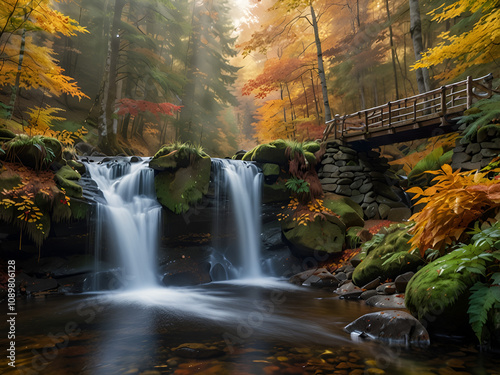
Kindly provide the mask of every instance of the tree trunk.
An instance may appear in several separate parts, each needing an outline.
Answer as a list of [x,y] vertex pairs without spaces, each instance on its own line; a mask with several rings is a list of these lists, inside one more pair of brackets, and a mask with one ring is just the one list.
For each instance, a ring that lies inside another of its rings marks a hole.
[[389,24],[389,35],[392,60],[392,62],[394,78],[396,94],[396,99],[399,99],[398,78],[397,80],[397,77],[396,59],[395,48],[393,38],[393,34],[392,25],[390,24],[391,20],[389,5],[389,4],[388,0],[386,0],[386,7],[387,17]]
[[320,123],[320,116],[318,102],[316,94],[315,84],[312,72],[312,70],[310,71],[311,77],[311,85],[313,93],[313,97],[315,106],[316,113],[316,117],[318,121],[318,126]]
[[301,77],[301,81],[303,89],[305,100],[305,105],[306,109],[305,114],[308,119],[310,117],[309,112],[309,107],[307,93],[305,85],[303,79],[302,75]]
[[[423,50],[421,18],[420,17],[419,3],[418,0],[409,0],[410,10],[410,30],[412,37],[414,49],[415,57],[416,61],[419,61],[421,59]],[[424,68],[420,68],[416,70],[416,75],[419,93],[423,93],[429,91],[431,88],[430,83],[430,79],[428,69]]]
[[13,85],[12,89],[11,96],[9,104],[9,108],[8,119],[12,119],[13,114],[15,105],[20,87],[20,80],[25,50],[26,29],[23,29],[21,40],[20,51],[18,65],[14,87]]
[[328,96],[328,92],[327,87],[323,61],[321,41],[319,35],[318,26],[315,12],[311,0],[310,5],[310,9],[312,21],[312,25],[314,30],[315,40],[317,52],[318,68],[318,74],[321,82],[323,98],[324,108],[325,113],[324,118],[325,122],[330,121],[332,117],[331,118],[331,113]]
[[115,114],[115,103],[117,96],[117,71],[120,45],[119,30],[122,12],[125,4],[125,0],[115,0],[114,13],[108,43],[108,52],[104,76],[105,83],[103,95],[101,99],[101,114],[98,127],[99,131],[99,146],[103,152],[116,152],[118,148],[116,136],[117,132],[117,120]]

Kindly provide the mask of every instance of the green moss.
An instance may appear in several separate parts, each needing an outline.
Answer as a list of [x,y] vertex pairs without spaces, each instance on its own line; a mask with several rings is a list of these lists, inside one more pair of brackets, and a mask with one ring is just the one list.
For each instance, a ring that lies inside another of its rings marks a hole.
[[21,184],[22,180],[22,178],[18,175],[12,172],[5,172],[5,171],[0,173],[0,190],[1,192],[4,188],[6,190],[10,190],[15,187]]
[[16,137],[5,143],[4,147],[6,150],[6,160],[12,162],[19,163],[36,170],[41,170],[46,169],[55,161],[62,162],[62,145],[57,139],[37,135],[37,136],[30,137],[24,134],[19,134]]
[[457,267],[449,268],[443,275],[440,270],[442,267],[442,261],[446,261],[451,253],[439,258],[440,262],[435,261],[427,265],[417,272],[410,281],[406,289],[405,304],[412,314],[421,319],[441,313],[460,299],[466,299],[465,295],[470,287],[474,284],[474,276],[464,269],[457,273]]
[[345,226],[341,221],[334,217],[328,220],[323,220],[317,216],[314,222],[307,222],[307,226],[303,225],[299,225],[296,221],[292,221],[290,218],[284,221],[282,225],[282,230],[286,240],[290,243],[292,251],[301,256],[312,256],[316,255],[318,251],[330,254],[334,254],[342,252],[345,239]]
[[155,176],[155,185],[158,201],[165,207],[178,214],[188,211],[189,209],[202,199],[203,195],[207,193],[210,179],[210,174],[211,162],[210,158],[206,157],[198,160],[185,168],[180,168],[174,172],[167,171],[161,172]]
[[154,156],[150,162],[149,166],[154,169],[160,171],[171,170],[175,170],[179,168],[185,168],[197,160],[204,158],[210,158],[203,150],[201,146],[196,146],[186,143],[175,142],[169,145],[164,145]]
[[342,220],[348,228],[352,226],[364,226],[363,211],[361,207],[355,202],[351,199],[347,197],[338,195],[331,193],[325,194],[325,196],[323,203],[324,206],[340,216]]
[[287,142],[281,140],[277,140],[267,144],[257,145],[254,149],[249,151],[243,156],[242,160],[249,161],[254,161],[264,163],[272,163],[277,164],[281,166],[288,166],[288,159],[285,154],[285,151],[288,146]]
[[86,218],[89,206],[86,202],[74,199],[73,199],[71,200],[70,201],[70,207],[71,213],[73,218],[79,220],[84,219]]
[[320,146],[321,147],[319,143],[314,141],[309,141],[311,142],[305,142],[302,147],[306,151],[314,154],[315,153],[320,150]]
[[54,178],[59,187],[64,189],[69,197],[81,198],[83,190],[81,186],[77,183],[75,181],[79,180],[81,177],[79,173],[68,166],[64,166],[55,174]]
[[279,176],[281,169],[279,165],[271,163],[264,163],[262,166],[262,171],[264,176]]
[[380,276],[381,280],[392,279],[403,273],[410,271],[416,271],[424,262],[422,258],[418,255],[413,253],[409,253],[410,247],[408,241],[411,237],[408,233],[408,227],[404,224],[397,224],[388,228],[385,235],[381,234],[376,235],[373,240],[366,243],[363,247],[367,254],[364,260],[358,265],[354,271],[352,279],[356,285],[361,286]]

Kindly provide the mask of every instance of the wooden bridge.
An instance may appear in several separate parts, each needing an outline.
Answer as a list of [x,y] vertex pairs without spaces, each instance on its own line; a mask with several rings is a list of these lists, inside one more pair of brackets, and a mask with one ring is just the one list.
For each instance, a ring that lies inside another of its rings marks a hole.
[[465,80],[442,87],[425,93],[402,99],[347,115],[342,116],[336,115],[334,119],[327,122],[322,141],[328,141],[334,139],[338,139],[347,143],[368,142],[371,147],[434,136],[457,130],[456,119],[478,99],[489,97],[500,92],[492,88],[493,75],[491,74],[475,79],[470,76]]

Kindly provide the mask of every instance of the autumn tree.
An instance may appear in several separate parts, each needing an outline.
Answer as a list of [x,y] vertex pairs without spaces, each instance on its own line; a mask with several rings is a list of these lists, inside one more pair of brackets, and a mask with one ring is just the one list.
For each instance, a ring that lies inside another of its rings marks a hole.
[[72,78],[64,75],[64,71],[59,65],[54,52],[50,46],[49,36],[74,36],[78,32],[83,34],[87,30],[79,25],[76,21],[55,10],[49,0],[41,0],[36,2],[25,0],[8,0],[3,2],[0,8],[0,83],[11,87],[11,96],[9,104],[9,117],[12,117],[18,93],[21,88],[32,89],[41,89],[48,95],[60,95],[64,93],[80,98],[88,97],[79,88]]
[[470,68],[494,62],[500,54],[500,30],[499,26],[500,12],[500,2],[496,0],[458,0],[449,5],[432,10],[433,21],[441,22],[451,20],[457,17],[463,17],[462,21],[452,30],[444,32],[440,35],[441,43],[425,52],[421,60],[414,65],[413,69],[425,68],[445,63],[444,71],[438,77],[444,80],[449,80],[462,74]]

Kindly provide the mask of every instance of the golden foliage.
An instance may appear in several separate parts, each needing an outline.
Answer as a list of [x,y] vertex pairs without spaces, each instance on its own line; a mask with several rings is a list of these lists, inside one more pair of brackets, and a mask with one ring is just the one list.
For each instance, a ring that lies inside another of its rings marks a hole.
[[314,222],[317,217],[319,217],[323,220],[326,220],[328,216],[334,216],[340,219],[340,216],[328,208],[324,206],[323,199],[315,199],[313,203],[311,200],[308,204],[303,204],[299,202],[298,198],[292,198],[287,206],[282,206],[281,209],[287,209],[289,212],[278,213],[278,221],[286,220],[291,216],[292,221],[296,221],[298,225],[302,225],[307,226],[309,222]]
[[458,241],[470,223],[482,217],[486,211],[500,207],[500,179],[490,179],[486,176],[491,172],[462,172],[458,170],[453,172],[451,166],[446,164],[442,166],[441,170],[427,172],[436,176],[433,180],[434,185],[423,190],[419,187],[408,188],[407,192],[416,194],[413,199],[418,199],[417,204],[425,203],[426,205],[421,211],[414,214],[410,219],[417,223],[409,232],[414,235],[410,241],[412,250],[418,248],[422,257],[427,249],[434,249],[444,253],[446,246]]
[[449,80],[464,72],[468,67],[487,63],[496,60],[500,53],[500,29],[499,25],[500,13],[499,1],[483,0],[459,0],[444,8],[440,7],[430,13],[434,15],[433,20],[438,22],[455,18],[467,12],[481,12],[482,16],[474,25],[472,30],[455,35],[445,32],[438,36],[443,40],[437,46],[427,51],[423,56],[412,68],[415,69],[433,66],[444,62],[450,60],[455,62],[455,66],[451,69],[444,72],[439,76],[444,80]]
[[58,140],[63,144],[67,146],[73,145],[76,139],[82,138],[82,137],[89,132],[83,127],[74,132],[71,132],[67,130],[57,131],[50,129],[54,125],[52,121],[62,121],[66,118],[55,116],[54,114],[64,110],[60,108],[48,106],[44,108],[36,106],[36,107],[28,109],[28,114],[30,117],[29,125],[28,125],[30,136],[39,135],[56,138]]

